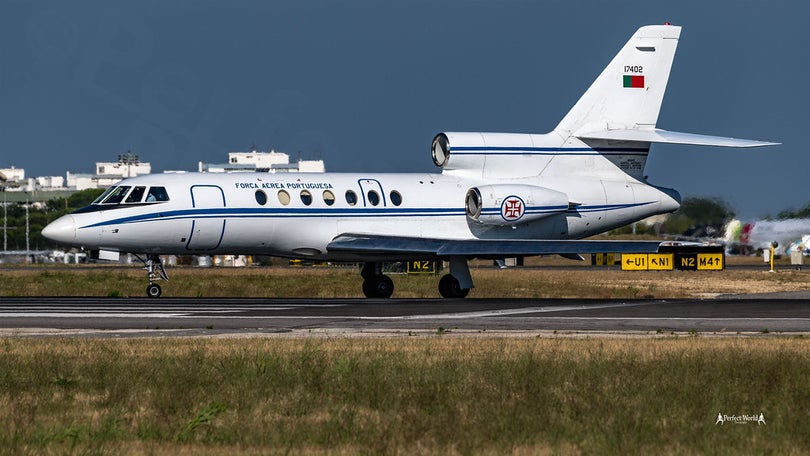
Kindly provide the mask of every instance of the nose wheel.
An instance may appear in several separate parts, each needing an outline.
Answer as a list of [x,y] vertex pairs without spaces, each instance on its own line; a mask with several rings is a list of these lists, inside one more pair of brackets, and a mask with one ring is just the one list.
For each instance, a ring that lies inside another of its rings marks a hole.
[[152,298],[156,298],[160,297],[162,293],[162,289],[159,285],[154,283],[150,283],[147,287],[146,292],[148,297]]
[[161,280],[165,280],[168,281],[168,277],[164,268],[163,263],[159,255],[155,254],[148,254],[145,260],[139,256],[135,255],[145,266],[144,268],[147,272],[149,283],[146,289],[147,296],[151,298],[157,298],[161,296],[162,292],[162,288],[154,282]]

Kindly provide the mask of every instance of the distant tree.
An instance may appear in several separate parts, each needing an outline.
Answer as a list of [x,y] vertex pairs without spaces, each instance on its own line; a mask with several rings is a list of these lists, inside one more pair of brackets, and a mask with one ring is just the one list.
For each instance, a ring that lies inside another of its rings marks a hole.
[[730,206],[720,198],[691,197],[683,200],[679,210],[670,215],[662,228],[662,232],[670,234],[679,234],[699,237],[708,236],[716,236],[722,233],[724,227],[735,215]]
[[778,219],[801,219],[810,218],[810,203],[803,208],[796,211],[790,210],[781,211],[777,216]]
[[677,211],[691,218],[696,224],[705,225],[723,225],[733,218],[735,214],[728,204],[720,198],[703,198],[691,197],[683,200],[681,208]]
[[104,189],[87,189],[71,194],[67,201],[68,207],[71,209],[76,209],[81,208],[87,206],[95,200],[99,196],[106,190]]
[[[59,217],[72,211],[86,206],[96,199],[105,189],[88,189],[73,193],[69,198],[55,198],[46,202],[43,209],[39,209],[32,207],[28,208],[29,243],[29,247],[33,249],[45,249],[63,247],[41,236],[42,228]],[[25,235],[26,218],[25,204],[10,204],[7,209],[7,247],[12,250],[21,250],[26,248]]]

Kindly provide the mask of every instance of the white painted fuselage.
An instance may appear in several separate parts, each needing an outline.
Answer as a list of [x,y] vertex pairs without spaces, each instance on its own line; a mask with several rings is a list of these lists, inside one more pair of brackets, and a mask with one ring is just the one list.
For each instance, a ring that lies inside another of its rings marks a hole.
[[[88,211],[67,215],[63,222],[50,228],[51,237],[60,230],[60,241],[88,249],[169,254],[260,254],[288,257],[307,257],[323,260],[360,260],[356,254],[330,253],[325,246],[342,233],[446,239],[580,239],[660,213],[672,212],[679,207],[679,195],[674,190],[657,188],[640,181],[616,164],[627,160],[643,160],[647,152],[628,147],[592,148],[585,144],[514,146],[514,138],[522,136],[537,143],[547,135],[489,135],[490,144],[501,138],[512,146],[459,147],[448,161],[477,160],[483,165],[447,170],[440,174],[375,174],[313,173],[279,174],[251,173],[202,173],[146,175],[124,180],[117,184],[131,192],[137,187],[165,187],[169,201],[95,204]],[[483,203],[481,213],[493,216],[476,220],[467,213],[466,198],[471,188],[504,189],[505,193]],[[548,189],[567,196],[563,205],[545,204],[519,192],[535,188]],[[509,221],[501,212],[505,197],[516,196],[522,200],[521,217]],[[486,161],[498,163],[502,160],[513,164],[507,170],[497,170],[501,178],[485,177]]]

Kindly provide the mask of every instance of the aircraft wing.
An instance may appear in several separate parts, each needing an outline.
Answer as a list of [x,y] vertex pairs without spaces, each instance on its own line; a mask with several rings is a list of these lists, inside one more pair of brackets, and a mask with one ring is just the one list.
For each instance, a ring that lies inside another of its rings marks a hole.
[[624,141],[630,141],[708,146],[733,147],[755,147],[775,145],[779,143],[715,136],[676,132],[659,129],[644,130],[634,129],[620,129],[618,130],[605,130],[575,135],[582,139],[594,139]]
[[661,241],[617,241],[581,240],[454,240],[431,238],[403,237],[360,234],[341,234],[333,239],[326,247],[331,252],[340,252],[360,255],[431,257],[440,257],[445,258],[455,256],[490,258],[495,259],[516,256],[528,256],[556,254],[570,257],[578,254],[601,253],[656,253]]

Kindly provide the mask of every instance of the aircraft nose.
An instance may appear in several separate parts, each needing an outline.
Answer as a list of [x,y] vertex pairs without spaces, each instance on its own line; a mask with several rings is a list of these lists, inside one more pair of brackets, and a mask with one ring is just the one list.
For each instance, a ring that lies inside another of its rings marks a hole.
[[64,215],[46,226],[42,229],[41,233],[44,237],[56,242],[69,244],[75,241],[76,237],[76,225],[74,217],[70,215]]

